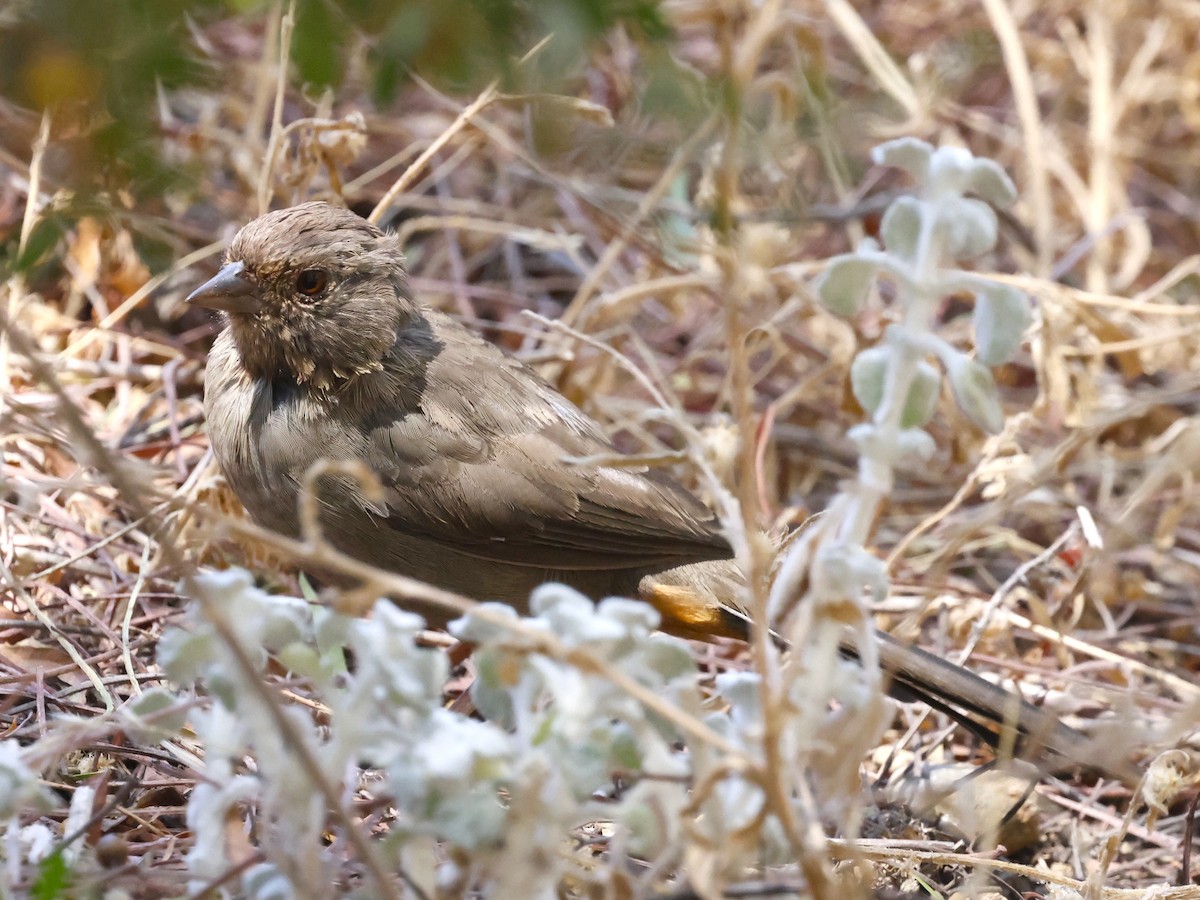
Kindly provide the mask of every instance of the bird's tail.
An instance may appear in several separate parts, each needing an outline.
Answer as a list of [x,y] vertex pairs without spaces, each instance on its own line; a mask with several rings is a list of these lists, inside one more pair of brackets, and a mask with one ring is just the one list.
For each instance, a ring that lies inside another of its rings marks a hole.
[[[888,680],[887,693],[901,702],[922,702],[946,715],[994,747],[1002,746],[1006,731],[1012,734],[1011,745],[1016,756],[1051,771],[1074,766],[1102,770],[1131,784],[1138,777],[1129,762],[1099,751],[1093,738],[1063,723],[1055,714],[1031,704],[1016,693],[992,683],[965,668],[920,649],[903,644],[883,632],[877,632],[880,666]],[[642,580],[639,594],[660,612],[663,631],[690,639],[709,640],[715,637],[726,637],[749,642],[753,626],[749,618],[721,596],[736,587],[731,564],[725,561],[716,575],[720,578],[720,589],[710,590],[712,564],[696,564]],[[849,638],[838,648],[845,657],[853,659],[859,655]],[[787,641],[773,632],[773,641],[782,649],[787,649]]]

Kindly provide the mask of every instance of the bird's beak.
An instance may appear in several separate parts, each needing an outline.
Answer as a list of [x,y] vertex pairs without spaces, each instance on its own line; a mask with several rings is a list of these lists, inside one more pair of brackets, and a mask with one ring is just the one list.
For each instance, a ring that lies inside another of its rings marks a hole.
[[240,261],[225,264],[215,276],[193,291],[186,299],[187,303],[210,309],[233,313],[249,314],[257,311],[259,296],[254,284],[244,271],[244,264]]

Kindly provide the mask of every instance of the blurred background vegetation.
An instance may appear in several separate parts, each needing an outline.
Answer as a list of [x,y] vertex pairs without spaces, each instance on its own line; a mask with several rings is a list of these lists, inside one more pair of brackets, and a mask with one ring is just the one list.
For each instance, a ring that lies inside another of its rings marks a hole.
[[[158,150],[163,92],[186,88],[218,90],[224,85],[228,67],[253,49],[246,41],[262,36],[273,8],[270,3],[209,0],[188,3],[127,0],[106,5],[101,15],[90,0],[16,0],[0,14],[0,95],[29,113],[53,112],[58,136],[73,138],[75,156],[68,171],[77,188],[129,189],[144,197],[186,176],[164,162]],[[554,91],[583,73],[592,44],[619,22],[635,40],[665,45],[671,35],[652,0],[420,0],[398,3],[381,0],[299,0],[290,52],[298,80],[311,91],[330,89],[365,92],[376,109],[387,109],[412,73],[449,90],[471,92],[498,78],[505,92]],[[555,37],[530,65],[517,65],[519,58],[550,34]],[[210,34],[223,20],[236,20],[244,34]],[[15,152],[30,134],[27,126],[6,140]]]
[[[212,161],[188,152],[204,139],[202,118],[213,100],[239,87],[264,54],[276,50],[281,5],[247,0],[168,2],[125,0],[106,5],[101,15],[91,0],[16,0],[0,11],[0,147],[10,160],[27,158],[42,116],[47,116],[50,141],[42,175],[52,189],[62,188],[18,260],[13,220],[0,224],[4,260],[21,272],[40,261],[79,217],[102,213],[118,216],[136,206],[148,212],[162,209],[163,199],[197,198],[213,187]],[[592,47],[615,27],[645,55],[645,78],[636,98],[639,107],[660,116],[693,121],[707,101],[699,78],[683,69],[669,52],[672,34],[652,0],[415,0],[399,3],[382,0],[298,0],[289,51],[297,88],[284,119],[330,104],[402,116],[398,92],[415,77],[460,96],[475,93],[494,80],[505,94],[525,98],[535,145],[552,153],[575,142],[559,105],[545,102],[546,96],[574,90],[586,75]],[[261,152],[271,123],[269,119],[240,122],[249,152]],[[139,228],[139,244],[158,267],[172,254]],[[251,112],[262,113],[262,92]]]

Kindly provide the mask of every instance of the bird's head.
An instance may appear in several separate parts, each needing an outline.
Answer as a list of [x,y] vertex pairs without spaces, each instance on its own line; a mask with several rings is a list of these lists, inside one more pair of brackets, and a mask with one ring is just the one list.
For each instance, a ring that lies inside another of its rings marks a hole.
[[219,273],[189,295],[186,302],[224,312],[244,366],[254,378],[287,378],[328,391],[357,376],[380,369],[382,358],[395,341],[398,329],[419,312],[409,293],[397,239],[351,212],[322,202],[312,202],[260,216],[243,227],[233,240]]

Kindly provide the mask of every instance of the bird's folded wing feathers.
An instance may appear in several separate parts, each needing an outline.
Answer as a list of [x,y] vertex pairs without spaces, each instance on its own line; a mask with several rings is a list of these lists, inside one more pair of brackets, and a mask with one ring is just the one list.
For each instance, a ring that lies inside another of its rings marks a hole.
[[[398,366],[422,356],[421,372],[397,370],[395,397],[418,376],[426,388],[409,403],[391,403],[397,415],[372,430],[367,457],[385,485],[384,508],[368,507],[390,528],[432,539],[477,557],[519,565],[563,570],[636,569],[728,557],[732,553],[711,511],[668,476],[643,466],[597,466],[594,458],[617,453],[596,425],[529,369],[490,344],[459,329],[442,328],[442,341],[407,350]],[[571,459],[593,458],[592,462],[573,466]]]
[[563,460],[575,455],[544,429],[491,442],[473,460],[443,456],[415,466],[398,466],[382,474],[387,499],[378,513],[388,527],[433,539],[477,557],[523,565],[565,570],[667,566],[725,557],[731,552],[711,512],[671,480],[645,468],[563,465]]

